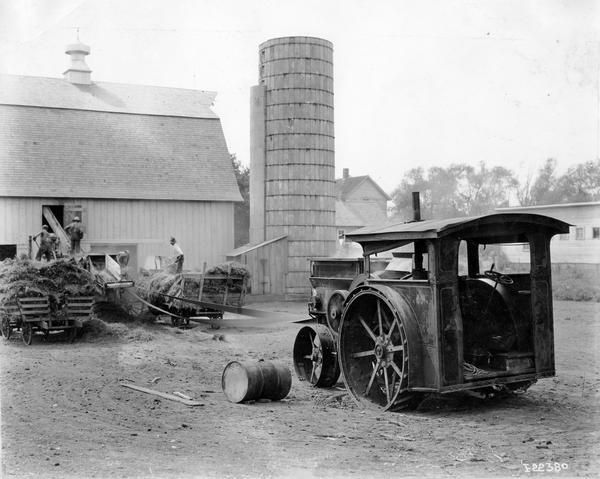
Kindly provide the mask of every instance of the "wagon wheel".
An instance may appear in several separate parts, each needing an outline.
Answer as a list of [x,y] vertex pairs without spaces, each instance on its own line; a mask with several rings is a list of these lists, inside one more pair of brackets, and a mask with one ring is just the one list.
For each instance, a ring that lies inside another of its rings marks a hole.
[[23,342],[27,345],[31,345],[33,336],[33,328],[31,324],[26,322],[24,322],[21,327],[22,335]]
[[362,406],[386,410],[396,410],[416,406],[421,399],[420,395],[408,391],[408,343],[403,318],[390,303],[382,292],[370,290],[365,290],[352,297],[346,307],[340,327],[339,346],[340,361],[345,384],[357,402]]
[[316,325],[302,327],[296,337],[293,352],[294,365],[297,376],[302,380],[308,380],[313,386],[320,387],[331,387],[337,382],[340,372],[334,338],[332,333],[325,325]]
[[0,327],[2,334],[6,340],[9,340],[12,334],[12,328],[10,324],[10,320],[9,317],[4,316],[0,324]]
[[133,317],[137,317],[139,316],[146,311],[146,306],[143,302],[139,301],[133,301],[128,304],[127,309],[128,314]]
[[327,308],[327,323],[331,329],[335,332],[339,332],[339,326],[341,319],[343,310],[343,306],[344,302],[348,295],[347,291],[338,290],[338,291],[333,292],[328,301]]

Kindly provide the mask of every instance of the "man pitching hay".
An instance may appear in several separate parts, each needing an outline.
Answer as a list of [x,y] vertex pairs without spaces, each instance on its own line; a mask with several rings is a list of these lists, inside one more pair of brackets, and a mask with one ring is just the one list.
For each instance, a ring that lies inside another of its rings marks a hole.
[[181,248],[177,243],[175,238],[171,236],[170,243],[173,249],[174,255],[174,264],[176,267],[175,274],[178,274],[182,272],[183,264],[184,260],[184,256],[183,252]]

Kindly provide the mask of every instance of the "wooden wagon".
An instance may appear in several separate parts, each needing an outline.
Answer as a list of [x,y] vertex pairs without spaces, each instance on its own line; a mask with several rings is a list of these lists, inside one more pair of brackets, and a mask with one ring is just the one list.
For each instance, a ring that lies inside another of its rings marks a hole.
[[17,298],[16,302],[11,302],[2,307],[1,331],[6,340],[10,339],[14,330],[20,330],[24,344],[30,345],[35,334],[39,332],[47,338],[52,331],[63,331],[70,342],[74,340],[77,334],[77,330],[82,326],[82,320],[89,318],[94,300],[93,296],[67,296],[59,309],[55,310],[51,307],[49,296],[38,296],[36,297],[23,297]]
[[[176,296],[170,296],[165,300],[170,311],[177,313],[177,316],[172,316],[172,324],[176,326],[188,325],[190,320],[205,318],[211,319],[211,327],[218,327],[216,321],[223,319],[223,310],[220,306],[240,307],[244,304],[247,286],[246,276],[225,273],[221,274],[212,274],[196,272],[181,273],[177,281],[171,289],[179,292]],[[194,303],[186,301],[191,299]],[[197,304],[199,301],[203,305]]]

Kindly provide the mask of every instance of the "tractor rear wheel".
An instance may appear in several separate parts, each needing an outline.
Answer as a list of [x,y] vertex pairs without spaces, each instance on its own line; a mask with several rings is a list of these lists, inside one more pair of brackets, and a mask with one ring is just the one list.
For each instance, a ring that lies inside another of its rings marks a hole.
[[306,326],[300,329],[295,340],[293,352],[294,367],[297,375],[300,380],[307,380],[312,385],[316,387],[330,387],[336,384],[340,374],[334,337],[331,331],[324,325],[317,324],[313,326]]
[[355,294],[346,305],[340,328],[339,341],[340,362],[344,380],[347,388],[360,406],[384,410],[397,410],[417,407],[422,397],[418,394],[408,390],[409,347],[403,318],[390,301],[380,290],[366,289]]

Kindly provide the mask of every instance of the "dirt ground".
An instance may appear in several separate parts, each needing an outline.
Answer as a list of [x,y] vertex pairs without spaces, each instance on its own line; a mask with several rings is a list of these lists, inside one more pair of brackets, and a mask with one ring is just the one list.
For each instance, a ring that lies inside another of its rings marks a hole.
[[[254,304],[255,308],[282,312],[280,321],[225,316],[221,330],[209,329],[207,324],[194,323],[192,329],[180,330],[162,322],[151,324],[109,323],[107,330],[92,329],[72,345],[57,337],[45,342],[36,336],[33,346],[25,346],[17,333],[12,340],[0,340],[2,477],[83,478],[149,477],[162,478],[221,477],[225,478],[334,477],[599,477],[599,419],[600,363],[599,359],[600,303],[555,302],[556,377],[539,381],[524,394],[502,399],[481,400],[459,396],[428,398],[415,413],[382,413],[358,409],[340,387],[324,390],[314,389],[294,376],[291,393],[283,402],[228,403],[219,384],[224,367],[232,360],[279,359],[292,369],[291,352],[295,334],[302,325],[292,321],[305,318],[305,304],[295,303]],[[119,386],[123,380],[168,393],[177,391],[201,401],[203,405],[193,407]]]

